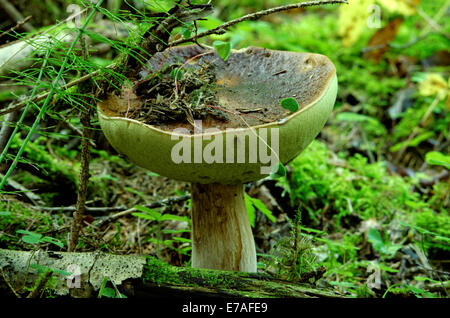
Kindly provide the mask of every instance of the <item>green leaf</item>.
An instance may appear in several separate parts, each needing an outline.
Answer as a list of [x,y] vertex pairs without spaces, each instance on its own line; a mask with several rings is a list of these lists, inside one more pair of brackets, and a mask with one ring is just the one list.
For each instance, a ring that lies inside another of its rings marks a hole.
[[183,69],[180,70],[179,68],[175,68],[171,71],[170,75],[172,79],[175,79],[180,80],[184,71]]
[[161,221],[165,220],[182,221],[188,221],[188,218],[184,216],[180,216],[171,214],[163,214],[161,218]]
[[7,211],[0,211],[0,216],[10,216],[11,214],[11,212]]
[[271,177],[273,178],[277,178],[286,176],[286,170],[284,166],[280,163],[279,162],[278,166],[274,166],[272,170]]
[[114,298],[116,297],[116,293],[115,290],[109,287],[105,287],[103,290],[103,292],[102,296],[104,296],[110,298]]
[[219,56],[225,61],[227,60],[231,52],[231,44],[228,42],[218,41],[214,41],[213,46]]
[[280,103],[282,107],[292,112],[294,112],[298,111],[299,107],[299,105],[296,99],[291,97],[289,97],[281,100]]
[[174,230],[169,229],[165,229],[161,231],[164,234],[171,234],[171,235],[183,233],[188,233],[192,232],[188,229]]
[[383,240],[381,237],[380,233],[377,229],[371,228],[370,227],[368,234],[368,241],[371,242],[375,250],[380,251],[384,246],[385,245]]
[[397,270],[392,268],[386,265],[382,264],[378,264],[378,266],[381,270],[392,273],[396,273],[399,271]]
[[145,196],[142,192],[135,190],[132,188],[128,187],[124,187],[124,191],[125,190],[132,193],[137,195],[142,198],[145,198]]
[[251,198],[253,197],[248,196],[251,201],[252,204],[261,212],[271,221],[275,223],[276,223],[276,220],[271,211],[266,207],[262,201],[256,198]]
[[329,281],[330,285],[337,286],[345,287],[350,288],[356,288],[359,286],[355,284],[350,282],[336,281]]
[[246,194],[245,193],[244,199],[245,197],[245,203],[248,216],[250,225],[254,228],[255,224],[256,211],[253,205],[250,197]]
[[414,280],[419,281],[435,283],[441,283],[441,281],[435,280],[428,277],[418,276],[414,276]]
[[46,236],[44,237],[39,241],[44,242],[46,242],[51,243],[58,246],[58,247],[63,248],[64,246],[63,242],[60,241],[60,240],[50,237]]
[[136,209],[139,211],[145,212],[143,213],[133,213],[132,215],[143,218],[152,220],[161,221],[162,214],[157,211],[154,210],[140,205],[136,205],[135,208]]
[[107,285],[108,280],[105,276],[103,280],[98,294],[98,298],[101,298],[103,296],[105,288],[106,288],[106,283]]
[[339,121],[361,122],[377,122],[377,120],[369,116],[364,115],[350,112],[342,112],[337,115],[335,119]]
[[426,162],[432,165],[438,165],[443,166],[448,169],[450,169],[450,156],[437,151],[431,151],[426,154],[425,158]]
[[434,298],[436,297],[433,293],[429,292],[417,287],[409,285],[406,285],[406,287],[418,296],[421,295],[425,296],[429,298]]
[[427,132],[421,134],[409,141],[409,143],[406,141],[401,142],[391,147],[390,146],[390,151],[394,152],[398,151],[404,147],[405,145],[409,147],[415,147],[419,145],[422,142],[434,136],[435,133],[431,131],[427,131]]
[[23,238],[22,236],[22,241],[26,243],[32,244],[34,245],[40,243],[42,236],[42,234],[40,234],[24,230],[17,230],[16,232],[20,234],[24,234]]
[[181,237],[173,237],[173,241],[176,241],[184,243],[190,243],[192,242],[191,239],[189,239]]
[[184,28],[181,28],[181,33],[184,39],[188,39],[191,36],[192,32],[189,28],[182,27]]
[[30,268],[36,269],[39,273],[44,273],[50,271],[64,276],[68,276],[72,275],[72,273],[62,270],[55,269],[41,265],[37,264],[32,264],[31,263]]

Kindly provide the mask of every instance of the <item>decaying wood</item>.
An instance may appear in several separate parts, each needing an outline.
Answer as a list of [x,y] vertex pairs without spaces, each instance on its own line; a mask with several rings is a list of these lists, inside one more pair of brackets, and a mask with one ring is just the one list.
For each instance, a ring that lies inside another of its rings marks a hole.
[[[2,268],[0,282],[0,291],[4,293],[7,291],[11,293],[11,288],[18,294],[26,297],[27,292],[24,287],[34,287],[41,275],[49,270],[53,273],[52,291],[57,295],[65,295],[69,294],[76,297],[88,297],[95,296],[95,291],[99,290],[105,277],[116,285],[120,285],[125,279],[138,278],[142,277],[144,266],[146,262],[144,257],[129,255],[115,255],[98,252],[80,253],[50,252],[40,251],[17,251],[0,249],[0,267]],[[64,272],[71,275],[63,275]]]
[[[212,270],[171,266],[155,259],[132,255],[114,255],[97,252],[89,253],[82,253],[13,251],[0,249],[0,294],[16,294],[26,298],[28,293],[23,287],[33,287],[42,275],[30,264],[37,264],[53,270],[52,280],[57,283],[53,290],[56,295],[69,295],[77,297],[97,297],[98,292],[105,277],[116,285],[119,291],[129,297],[252,297],[260,298],[275,297],[303,298],[308,297],[341,297],[332,291],[319,288],[306,284],[300,284],[281,280],[262,274]],[[57,270],[66,272],[73,274],[69,276],[61,275]]]

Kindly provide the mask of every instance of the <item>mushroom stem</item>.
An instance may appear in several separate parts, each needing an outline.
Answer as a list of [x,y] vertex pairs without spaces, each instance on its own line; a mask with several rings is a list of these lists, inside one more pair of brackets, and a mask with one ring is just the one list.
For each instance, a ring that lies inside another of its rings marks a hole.
[[191,188],[193,233],[192,238],[192,267],[249,272],[257,272],[255,244],[245,205],[243,184],[231,185],[191,183]]

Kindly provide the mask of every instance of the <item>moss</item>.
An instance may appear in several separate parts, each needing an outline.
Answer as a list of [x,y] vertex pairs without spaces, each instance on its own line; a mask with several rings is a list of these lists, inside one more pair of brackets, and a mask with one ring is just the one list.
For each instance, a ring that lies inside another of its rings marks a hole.
[[439,250],[446,251],[447,257],[450,251],[449,241],[450,243],[450,216],[448,211],[441,211],[439,214],[427,209],[425,211],[418,213],[417,212],[412,215],[413,225],[417,227],[416,230],[422,234],[422,245],[430,251],[434,253]]
[[302,202],[306,204],[311,224],[318,224],[318,219],[326,205],[328,213],[337,221],[336,226],[340,226],[341,220],[352,213],[363,219],[374,218],[390,217],[392,211],[397,211],[405,213],[414,212],[418,208],[422,210],[428,206],[417,193],[411,192],[411,187],[415,184],[416,180],[389,175],[383,162],[369,164],[365,158],[358,154],[353,157],[348,158],[348,162],[342,167],[336,167],[333,163],[331,154],[324,144],[314,141],[305,151],[290,164],[293,169],[291,179],[281,179],[280,184],[289,192],[295,207]]
[[162,283],[180,284],[178,285],[193,284],[198,286],[214,288],[219,286],[234,289],[239,288],[242,277],[246,273],[230,272],[226,272],[214,270],[201,269],[171,266],[153,257],[147,257],[147,263],[144,268],[143,281],[156,283],[159,287]]
[[242,297],[258,298],[277,297],[310,297],[314,296],[337,297],[331,291],[323,290],[317,288],[306,284],[297,284],[270,278],[262,274],[256,273],[233,272],[193,268],[177,267],[171,266],[152,257],[148,257],[142,277],[143,283],[153,283],[160,287],[162,286],[175,288],[180,287],[184,290],[189,290],[212,292],[233,297],[237,296]]
[[[12,249],[23,248],[24,243],[21,240],[21,235],[16,234],[16,231],[25,229],[32,232],[43,234],[55,230],[55,224],[62,227],[65,223],[63,215],[54,213],[52,214],[41,211],[28,208],[26,205],[12,200],[4,201],[0,201],[0,232],[4,233],[4,235],[0,235],[0,248]],[[65,243],[65,233],[59,233],[51,235],[55,238]]]

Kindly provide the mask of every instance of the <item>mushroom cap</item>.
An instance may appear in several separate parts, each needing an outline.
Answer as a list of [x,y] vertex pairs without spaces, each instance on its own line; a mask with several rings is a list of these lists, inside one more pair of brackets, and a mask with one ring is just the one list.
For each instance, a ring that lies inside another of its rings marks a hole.
[[[194,133],[184,132],[174,129],[181,128],[189,129],[189,125],[184,123],[149,125],[136,120],[118,116],[119,112],[128,109],[132,111],[144,102],[130,91],[124,96],[110,95],[98,104],[99,121],[106,137],[118,152],[127,156],[129,160],[140,166],[164,176],[177,180],[202,183],[238,184],[254,181],[266,177],[278,162],[286,164],[300,154],[318,134],[325,124],[333,108],[337,93],[337,79],[335,67],[327,57],[319,54],[290,52],[250,47],[239,51],[233,50],[225,63],[216,53],[200,56],[190,63],[188,67],[196,67],[206,62],[213,65],[216,77],[217,90],[216,94],[221,107],[231,111],[239,109],[263,109],[263,116],[270,121],[262,123],[252,117],[234,116],[234,120],[227,123],[211,120],[203,122],[203,131]],[[205,52],[201,47],[191,45],[172,48],[156,54],[139,73],[144,77],[160,67],[164,63],[170,64],[178,60],[183,61]],[[281,107],[280,100],[287,97],[294,97],[300,106],[298,111],[291,113]]]

